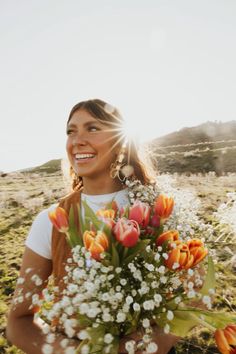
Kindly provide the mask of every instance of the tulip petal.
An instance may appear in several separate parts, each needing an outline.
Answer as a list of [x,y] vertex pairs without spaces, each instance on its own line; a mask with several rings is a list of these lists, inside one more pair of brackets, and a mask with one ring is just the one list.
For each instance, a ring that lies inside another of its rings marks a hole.
[[214,333],[216,343],[219,350],[222,354],[230,354],[230,347],[226,339],[224,334],[224,330],[220,329],[219,329],[215,331],[215,335]]
[[69,227],[69,220],[67,212],[62,208],[60,207],[58,207],[54,210],[49,212],[48,215],[50,220],[54,226],[59,232],[63,232],[64,233],[68,231]]
[[178,248],[176,248],[172,250],[168,253],[168,258],[165,262],[165,264],[169,269],[173,270],[173,267],[174,263],[179,263],[180,255],[180,249]]

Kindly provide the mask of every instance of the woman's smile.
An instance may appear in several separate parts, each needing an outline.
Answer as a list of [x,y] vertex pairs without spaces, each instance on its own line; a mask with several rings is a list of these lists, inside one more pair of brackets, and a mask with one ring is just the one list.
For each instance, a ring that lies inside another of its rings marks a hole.
[[76,155],[75,153],[74,159],[75,157],[75,162],[79,164],[81,164],[86,163],[91,161],[91,159],[94,159],[96,155],[95,154],[85,153],[77,153]]

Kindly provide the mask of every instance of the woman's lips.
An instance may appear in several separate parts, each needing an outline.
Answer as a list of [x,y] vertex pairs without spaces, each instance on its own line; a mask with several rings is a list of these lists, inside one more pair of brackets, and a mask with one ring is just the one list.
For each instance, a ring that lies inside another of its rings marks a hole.
[[79,164],[83,164],[88,162],[94,158],[95,156],[95,154],[85,153],[83,154],[75,154],[75,162]]

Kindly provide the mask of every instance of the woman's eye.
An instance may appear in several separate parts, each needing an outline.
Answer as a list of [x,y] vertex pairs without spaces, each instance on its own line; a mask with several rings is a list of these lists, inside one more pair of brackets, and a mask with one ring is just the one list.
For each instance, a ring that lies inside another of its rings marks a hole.
[[90,126],[89,129],[89,131],[98,131],[99,129],[95,126]]
[[72,132],[73,134],[73,130],[69,129],[66,131],[67,136],[68,134],[69,136]]

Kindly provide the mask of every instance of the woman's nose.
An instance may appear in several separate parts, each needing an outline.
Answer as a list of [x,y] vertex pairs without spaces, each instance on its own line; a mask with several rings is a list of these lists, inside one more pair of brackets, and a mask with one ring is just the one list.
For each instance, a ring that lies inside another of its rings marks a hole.
[[85,145],[86,143],[86,138],[84,134],[82,133],[77,133],[73,138],[72,144],[73,146],[80,145]]

